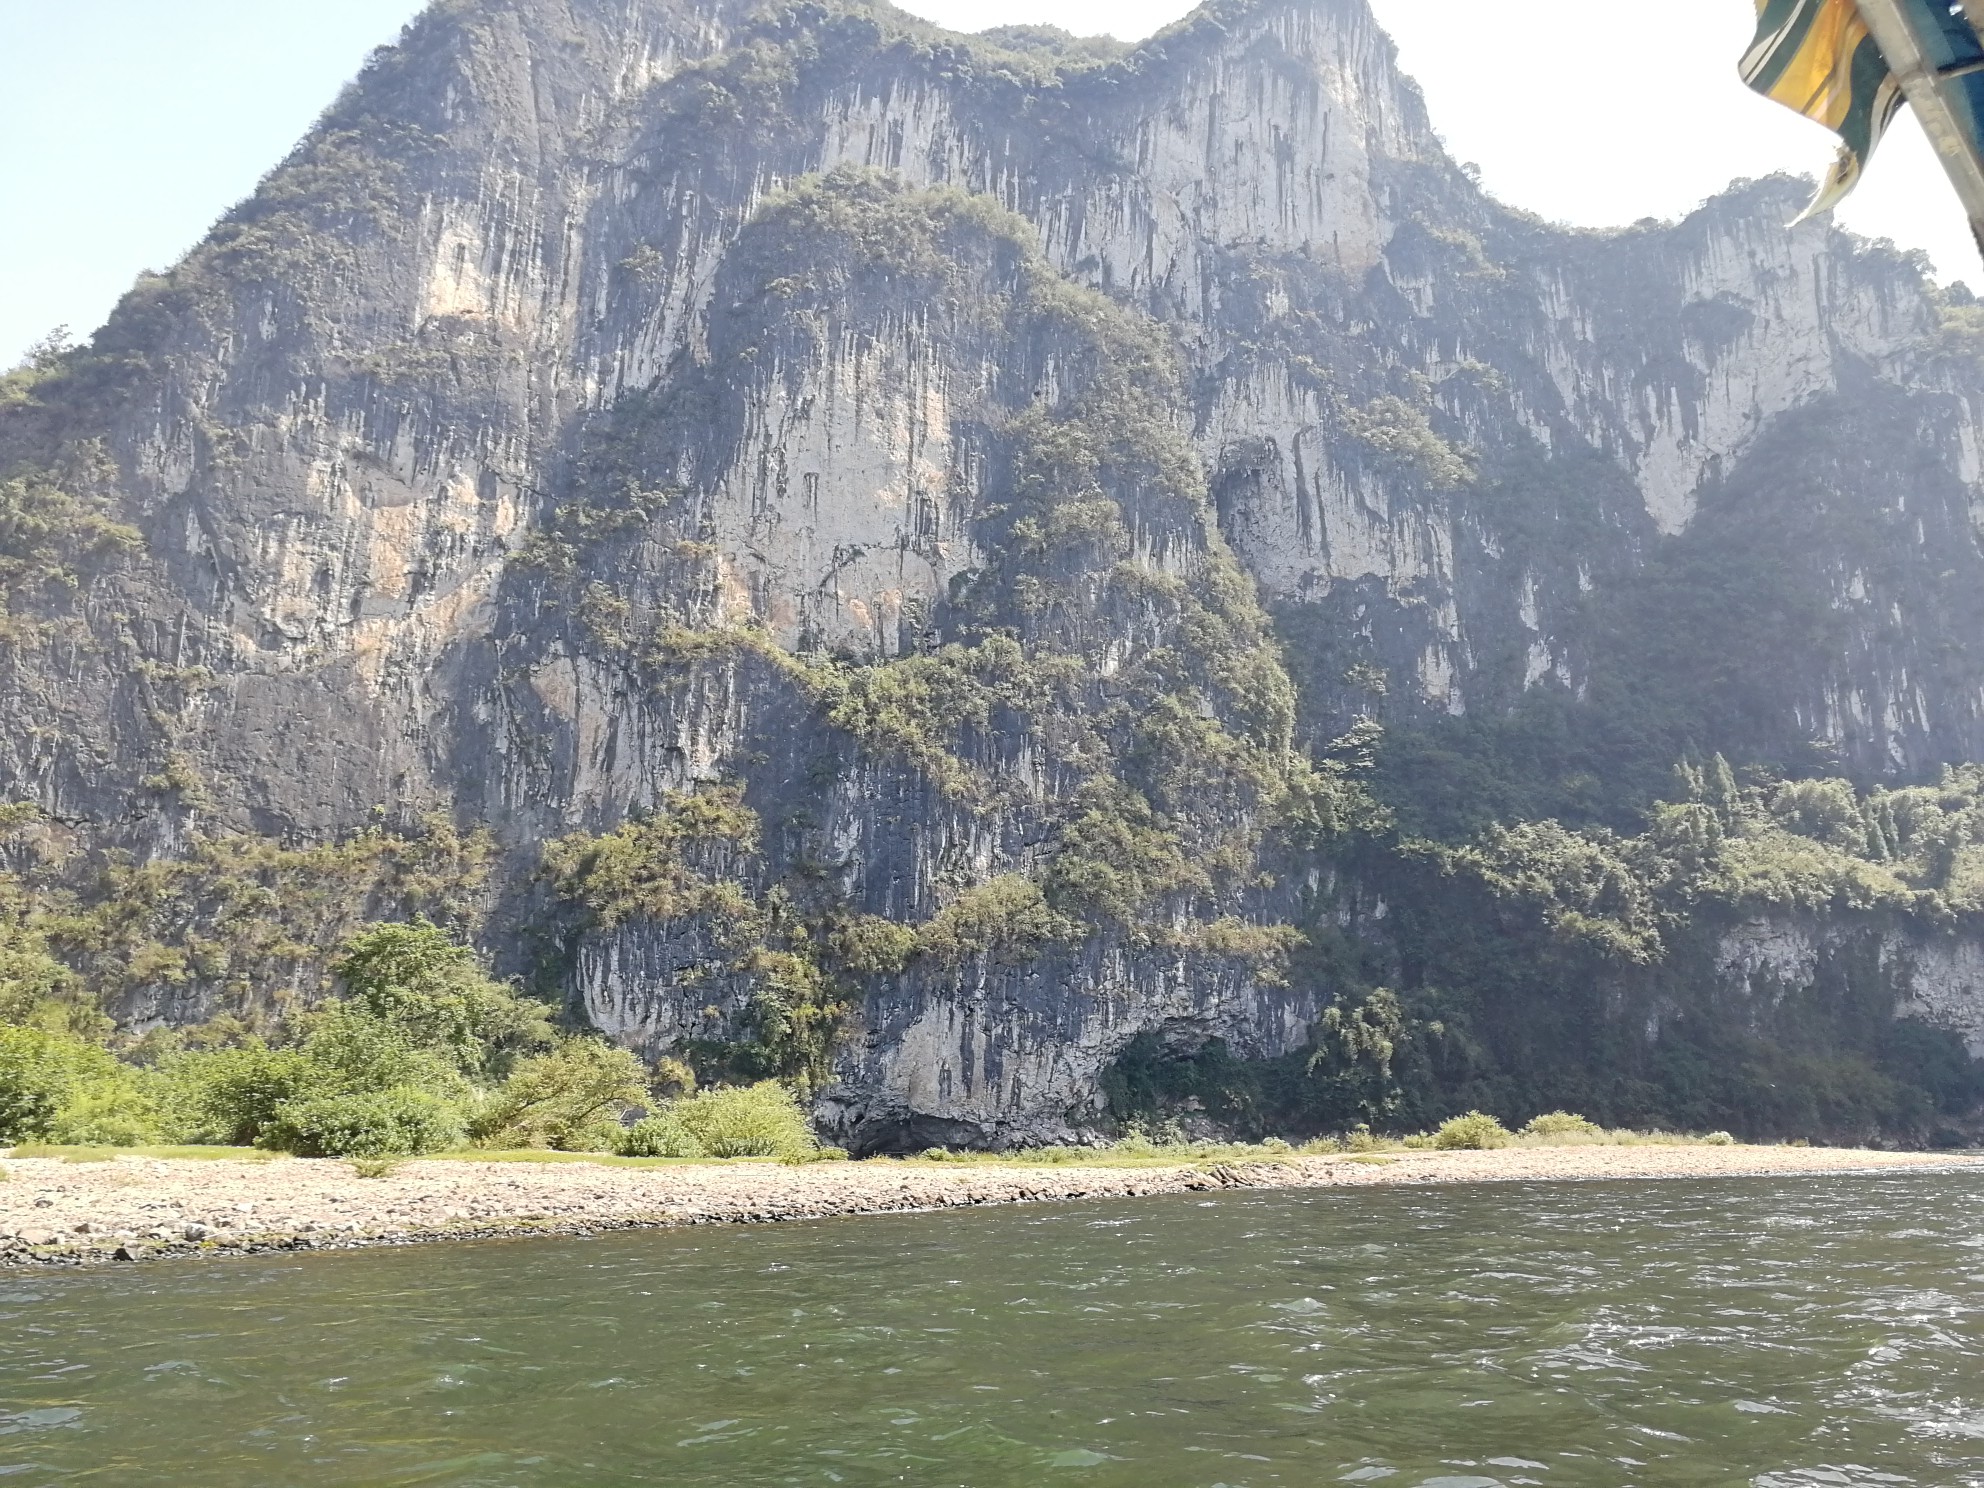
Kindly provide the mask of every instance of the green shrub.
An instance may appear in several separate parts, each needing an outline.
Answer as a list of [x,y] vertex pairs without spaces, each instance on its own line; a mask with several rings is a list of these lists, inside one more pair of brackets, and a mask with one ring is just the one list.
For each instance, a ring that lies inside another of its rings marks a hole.
[[107,1052],[71,1036],[35,1028],[0,1025],[0,1143],[9,1144],[45,1137],[61,1111],[90,1085],[114,1082],[118,1074],[118,1065]]
[[1434,431],[1425,411],[1397,396],[1384,395],[1362,408],[1344,410],[1345,431],[1389,462],[1413,472],[1432,487],[1443,489],[1465,484],[1474,473],[1466,458]]
[[906,968],[919,946],[916,928],[874,916],[860,915],[832,919],[823,930],[824,949],[831,962],[858,976],[897,976]]
[[58,1145],[132,1147],[159,1143],[165,1133],[165,1121],[151,1093],[128,1076],[88,1084],[62,1108],[48,1129],[48,1141]]
[[233,1047],[174,1055],[161,1065],[160,1075],[167,1092],[165,1101],[185,1134],[196,1140],[243,1146],[261,1142],[279,1123],[282,1113],[302,1103],[409,1089],[421,1090],[444,1104],[455,1105],[466,1097],[469,1086],[449,1056],[418,1047],[405,1030],[356,1001],[332,1005],[309,1016],[302,1046],[272,1049],[257,1038]]
[[1700,1140],[1704,1145],[1723,1146],[1735,1145],[1735,1139],[1729,1132],[1718,1130],[1704,1135]]
[[240,1146],[254,1145],[275,1120],[280,1107],[314,1091],[323,1081],[323,1070],[296,1049],[271,1049],[258,1038],[236,1047],[180,1054],[163,1063],[160,1072],[169,1092],[168,1099],[190,1140]]
[[543,863],[561,899],[585,909],[600,928],[611,928],[634,916],[664,921],[711,914],[748,920],[752,912],[737,883],[704,872],[695,861],[714,848],[754,851],[760,831],[757,815],[744,805],[740,789],[729,787],[696,793],[669,795],[651,815],[624,823],[616,832],[601,836],[577,834],[546,845]]
[[[45,929],[35,912],[35,899],[14,876],[0,872],[0,1022],[68,1034],[87,1040],[100,1040],[114,1025],[97,1007],[86,986],[50,952]],[[38,819],[39,813],[26,806],[0,804],[0,835]],[[5,522],[0,520],[0,535],[5,533]]]
[[[1134,922],[1151,901],[1186,889],[1212,887],[1202,868],[1188,856],[1174,829],[1165,824],[1141,793],[1119,784],[1095,782],[1085,787],[1079,799],[1080,813],[1063,828],[1046,876],[1045,901],[1078,923],[1104,921]],[[1076,938],[1063,930],[1059,938]]]
[[1009,874],[963,892],[918,930],[918,951],[943,965],[955,966],[976,955],[988,955],[996,959],[1022,961],[1034,959],[1048,943],[1078,940],[1081,927],[1049,906],[1039,885],[1022,875]]
[[398,1087],[384,1090],[311,1097],[285,1104],[263,1139],[263,1145],[306,1157],[384,1157],[434,1152],[460,1145],[466,1135],[458,1109],[427,1091],[412,1087]]
[[1561,1111],[1537,1115],[1522,1127],[1520,1133],[1522,1137],[1545,1139],[1578,1138],[1595,1138],[1604,1136],[1604,1129],[1581,1115]]
[[333,968],[352,998],[374,1016],[398,1031],[414,1048],[443,1057],[465,1075],[492,1075],[504,1072],[519,1054],[550,1044],[549,1006],[521,998],[509,987],[488,978],[473,948],[455,943],[445,932],[422,918],[409,923],[375,925],[350,938]]
[[612,1114],[602,1114],[594,1118],[560,1126],[550,1134],[548,1145],[551,1151],[606,1154],[616,1152],[625,1129],[620,1121]]
[[480,1145],[507,1147],[549,1147],[566,1151],[615,1150],[619,1135],[619,1115],[646,1098],[645,1072],[633,1053],[600,1038],[570,1038],[548,1053],[525,1058],[471,1120],[470,1133]]
[[1485,1150],[1507,1147],[1512,1140],[1511,1134],[1496,1118],[1477,1111],[1471,1111],[1465,1115],[1447,1120],[1434,1135],[1433,1144],[1437,1150]]
[[459,1099],[467,1093],[466,1083],[451,1062],[436,1053],[420,1048],[404,1031],[358,1002],[337,1003],[313,1015],[301,1050],[311,1069],[307,1077],[315,1081],[325,1094],[377,1092],[405,1087],[424,1090],[444,1099]]
[[648,1117],[623,1131],[614,1149],[619,1155],[633,1157],[702,1158],[708,1155],[700,1140],[693,1135],[672,1110]]
[[758,1156],[799,1159],[817,1156],[818,1142],[794,1093],[776,1082],[768,1081],[749,1086],[706,1091],[675,1103],[663,1116],[673,1116],[711,1158]]

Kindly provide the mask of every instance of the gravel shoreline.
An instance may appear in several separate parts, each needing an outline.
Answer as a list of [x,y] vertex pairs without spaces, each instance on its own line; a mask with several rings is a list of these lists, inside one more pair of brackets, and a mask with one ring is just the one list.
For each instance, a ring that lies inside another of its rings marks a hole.
[[789,1166],[759,1164],[618,1167],[587,1162],[411,1160],[385,1178],[362,1178],[346,1162],[281,1159],[264,1162],[127,1157],[89,1163],[7,1158],[0,1161],[0,1265],[76,1265],[180,1256],[295,1251],[720,1223],[757,1223],[997,1204],[1125,1197],[1245,1188],[1312,1188],[1434,1183],[1659,1179],[1970,1169],[1984,1172],[1984,1157],[1789,1147],[1594,1146],[1281,1158],[1232,1164],[1135,1167],[946,1163],[880,1160]]

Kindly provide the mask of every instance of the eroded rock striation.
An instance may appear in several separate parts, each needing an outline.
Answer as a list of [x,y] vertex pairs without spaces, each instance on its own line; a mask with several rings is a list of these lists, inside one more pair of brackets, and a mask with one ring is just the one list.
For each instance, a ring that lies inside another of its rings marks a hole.
[[[1028,1141],[1116,1114],[1304,1112],[1317,1123],[1424,1118],[1459,1104],[1576,1103],[1609,1118],[1922,1137],[1959,1128],[1974,1094],[1955,1048],[1984,1056],[1984,805],[1984,554],[1977,537],[1984,317],[1905,255],[1793,216],[1802,184],[1742,183],[1680,223],[1572,233],[1488,199],[1444,152],[1363,0],[1220,0],[1135,49],[1025,27],[960,38],[866,0],[441,0],[373,61],[301,146],[175,270],[140,283],[90,345],[13,374],[0,397],[6,620],[0,770],[21,893],[128,907],[54,941],[127,1029],[275,1011],[319,991],[310,950],[367,915],[444,912],[612,1037],[725,1074],[796,1077],[854,1147]],[[279,952],[243,937],[254,914],[295,926]]]

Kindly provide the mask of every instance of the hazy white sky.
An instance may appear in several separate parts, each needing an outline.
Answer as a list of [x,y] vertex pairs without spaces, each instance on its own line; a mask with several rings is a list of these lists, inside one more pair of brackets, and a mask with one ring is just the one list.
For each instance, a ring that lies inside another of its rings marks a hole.
[[[287,151],[375,45],[391,40],[421,4],[416,0],[0,0],[0,367],[58,323],[87,334],[139,270],[168,265]],[[1371,0],[1400,45],[1404,67],[1425,86],[1435,124],[1459,158],[1480,165],[1487,187],[1503,199],[1564,221],[1600,226],[1683,213],[1734,178],[1784,169],[1816,174],[1832,152],[1827,134],[1741,88],[1733,65],[1755,22],[1751,0],[1666,0],[1656,27],[1637,8],[1561,0],[1487,6],[1478,0]],[[1855,230],[1928,251],[1945,277],[1983,278],[1960,211],[1918,129],[1904,117],[1841,219]],[[907,0],[906,8],[962,31],[1032,20],[1137,40],[1189,11],[1187,0]]]

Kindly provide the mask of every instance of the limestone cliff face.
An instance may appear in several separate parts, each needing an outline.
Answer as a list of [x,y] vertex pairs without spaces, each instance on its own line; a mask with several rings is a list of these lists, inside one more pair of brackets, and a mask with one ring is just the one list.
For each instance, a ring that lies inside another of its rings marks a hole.
[[[1759,659],[1769,684],[1729,733],[1759,759],[1813,746],[1868,779],[1984,757],[1984,559],[1976,529],[1984,382],[1913,263],[1818,224],[1787,229],[1801,186],[1741,185],[1682,222],[1599,235],[1552,228],[1485,198],[1443,153],[1363,0],[1222,0],[1111,62],[938,33],[878,3],[763,5],[714,0],[441,0],[375,61],[285,164],[176,271],[138,287],[69,378],[1,434],[139,529],[142,549],[80,590],[59,635],[8,652],[0,775],[7,794],[142,856],[221,830],[316,840],[437,809],[494,829],[522,886],[538,844],[573,830],[607,831],[694,788],[739,781],[766,829],[736,875],[764,894],[803,868],[849,911],[914,926],[1003,878],[1047,879],[1104,783],[1134,793],[1180,841],[1179,863],[1138,880],[1135,929],[1098,911],[1024,956],[985,945],[941,966],[927,957],[862,983],[832,1105],[849,1130],[1041,1135],[1095,1105],[1098,1075],[1138,1033],[1279,1057],[1304,1046],[1337,987],[1289,977],[1217,924],[1272,925],[1323,912],[1358,925],[1286,832],[1304,754],[1375,710],[1399,727],[1498,714],[1537,694],[1582,701],[1638,662],[1625,637],[1686,562],[1782,536],[1783,574],[1757,604],[1833,613],[1826,643]],[[697,916],[572,930],[568,988],[598,1025],[655,1051],[738,1029],[759,986]],[[936,719],[941,760],[872,695],[882,668],[926,662],[971,671],[971,706]],[[1911,1007],[1976,1042],[1980,1004],[1957,946],[1920,954]],[[1301,735],[1234,658],[1272,656],[1254,596],[1273,608],[1303,700]],[[1710,640],[1743,655],[1745,620],[1711,604]],[[997,673],[982,647],[1016,637],[1027,666]],[[1160,748],[1149,720],[1175,705],[1182,720]]]
[[1748,922],[1728,932],[1716,947],[1716,971],[1732,990],[1774,1007],[1796,1001],[1829,974],[1844,972],[1844,964],[1858,958],[1886,987],[1902,1014],[1959,1032],[1972,1058],[1984,1058],[1984,948],[1973,938],[1901,930],[1847,918],[1825,923],[1786,917]]

